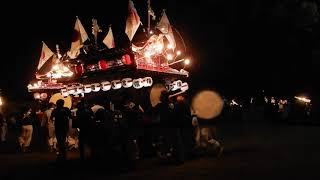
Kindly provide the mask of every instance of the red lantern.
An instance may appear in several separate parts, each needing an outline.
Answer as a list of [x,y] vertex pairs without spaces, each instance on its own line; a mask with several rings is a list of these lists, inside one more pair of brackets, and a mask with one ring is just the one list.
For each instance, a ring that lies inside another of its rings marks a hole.
[[133,63],[130,57],[130,55],[126,54],[122,56],[122,60],[123,64],[127,65],[131,65]]
[[80,65],[75,66],[75,71],[77,75],[82,75],[84,73],[84,69],[83,64],[78,64]]
[[108,68],[108,62],[107,64],[106,60],[100,60],[98,63],[100,71],[101,70],[107,70]]

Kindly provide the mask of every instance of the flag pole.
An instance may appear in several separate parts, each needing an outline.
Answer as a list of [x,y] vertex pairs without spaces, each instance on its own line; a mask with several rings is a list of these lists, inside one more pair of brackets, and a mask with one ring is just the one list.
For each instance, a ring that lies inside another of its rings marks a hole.
[[149,36],[150,30],[150,16],[151,4],[150,0],[147,0],[148,6],[148,13],[147,11],[148,15],[148,26],[147,31]]

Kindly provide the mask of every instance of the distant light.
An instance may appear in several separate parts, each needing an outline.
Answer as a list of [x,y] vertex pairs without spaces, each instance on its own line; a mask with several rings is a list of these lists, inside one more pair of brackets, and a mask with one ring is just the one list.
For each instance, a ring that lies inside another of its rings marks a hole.
[[153,31],[151,29],[149,33],[152,34],[153,34]]
[[230,104],[231,105],[239,105],[233,98],[232,101]]
[[295,96],[295,98],[306,103],[310,103],[311,101],[311,100],[305,97],[299,97]]
[[0,106],[4,105],[3,104],[2,97],[0,95]]
[[162,31],[166,30],[164,29],[166,28],[161,28]]
[[184,65],[189,65],[190,64],[190,60],[189,59],[185,59],[184,63],[186,64]]
[[172,44],[168,44],[167,47],[169,49],[173,49],[173,45]]
[[172,54],[168,54],[167,57],[168,60],[172,60],[173,59],[173,55]]
[[181,51],[177,51],[176,55],[177,53],[177,55],[181,55]]

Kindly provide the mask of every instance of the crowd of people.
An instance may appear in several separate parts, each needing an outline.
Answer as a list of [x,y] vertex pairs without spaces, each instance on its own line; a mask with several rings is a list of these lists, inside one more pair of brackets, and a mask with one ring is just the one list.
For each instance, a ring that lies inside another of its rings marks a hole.
[[[56,153],[58,161],[63,161],[67,159],[67,150],[73,150],[80,151],[80,160],[91,159],[112,158],[117,157],[127,161],[134,161],[145,157],[156,156],[162,160],[180,163],[197,155],[201,152],[210,153],[216,156],[220,156],[223,150],[214,132],[207,127],[201,125],[201,121],[196,115],[191,113],[190,106],[186,95],[179,95],[175,97],[169,97],[169,93],[163,92],[161,95],[160,101],[157,105],[146,110],[129,98],[126,98],[120,102],[96,103],[89,103],[83,98],[73,104],[72,108],[64,107],[64,99],[59,99],[55,104],[51,103],[47,104],[45,109],[40,110],[36,112],[30,107],[24,108],[21,114],[17,119],[15,125],[18,130],[17,144],[20,152],[24,153],[32,150],[34,144],[38,144],[48,151]],[[2,123],[5,118],[1,117]],[[4,127],[5,122],[0,125]]]
[[311,111],[312,105],[311,101],[305,102],[300,100],[296,98],[278,98],[271,96],[259,96],[242,99],[233,99],[224,103],[228,105],[227,107],[226,105],[224,110],[226,115],[225,119],[234,120],[251,120],[255,121],[264,120],[278,122],[288,122],[307,123],[312,121],[312,115]]

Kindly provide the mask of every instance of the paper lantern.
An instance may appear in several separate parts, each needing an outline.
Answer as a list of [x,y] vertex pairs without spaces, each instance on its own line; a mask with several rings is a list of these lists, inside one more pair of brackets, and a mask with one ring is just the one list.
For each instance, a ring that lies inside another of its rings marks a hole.
[[139,89],[143,87],[144,86],[143,79],[141,78],[137,78],[139,79],[134,79],[133,82],[133,86],[135,89]]
[[73,85],[69,85],[68,87],[67,85],[67,90],[69,94],[74,94],[76,90],[75,91],[75,86]]
[[147,77],[143,78],[143,86],[146,87],[151,87],[153,83],[153,79],[150,77]]
[[98,63],[99,69],[102,70],[107,70],[108,68],[108,64],[106,60],[100,60]]
[[130,55],[126,54],[122,56],[122,60],[123,64],[127,65],[131,65],[133,63],[131,59]]
[[84,87],[84,93],[90,93],[92,91],[91,84],[87,84],[85,85],[84,85],[83,89]]
[[105,81],[101,83],[101,87],[103,91],[107,91],[111,89],[111,83],[109,81]]
[[84,92],[83,87],[82,85],[78,85],[75,87],[75,91],[74,95],[82,94]]
[[38,93],[34,93],[34,99],[40,99],[41,95],[40,97],[40,93],[36,92]]
[[95,83],[91,84],[91,87],[93,92],[96,92],[100,91],[101,88],[99,83]]
[[112,89],[120,89],[122,85],[120,80],[115,80],[111,82]]
[[62,88],[64,89],[61,89],[61,94],[64,98],[65,97],[69,96],[69,94],[66,88]]
[[172,88],[171,91],[175,91],[181,88],[182,82],[181,80],[176,80],[178,81],[174,81],[172,84]]
[[182,92],[183,91],[187,91],[189,88],[189,87],[187,82],[183,82],[185,83],[182,83],[180,88]]
[[168,84],[166,86],[167,91],[171,91],[173,88],[174,87],[172,83]]
[[122,85],[125,89],[126,88],[132,87],[133,83],[133,80],[130,78],[126,78],[122,79],[121,83],[122,81]]

